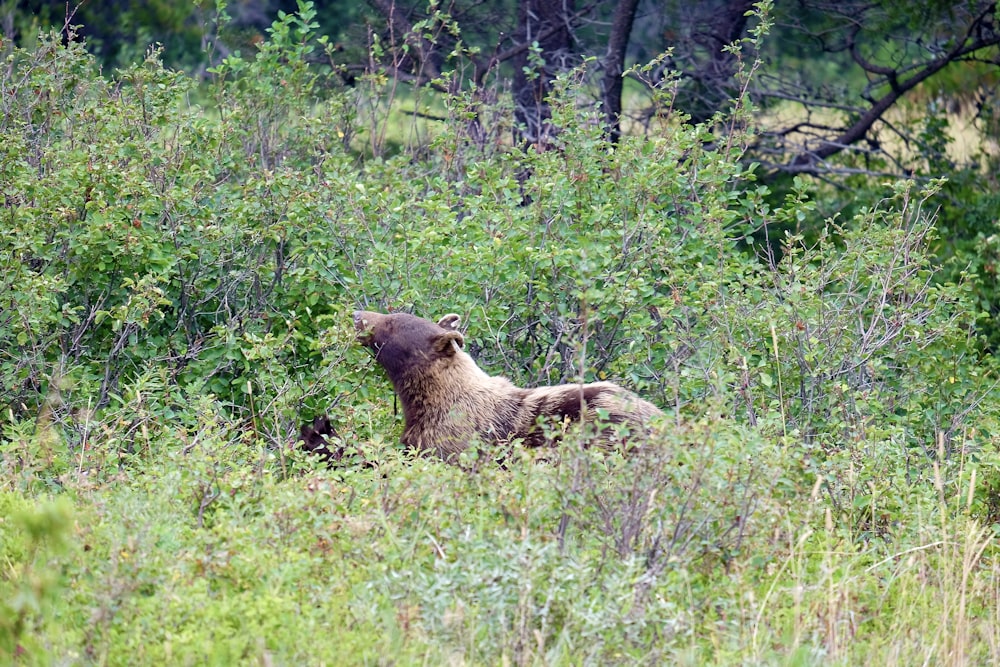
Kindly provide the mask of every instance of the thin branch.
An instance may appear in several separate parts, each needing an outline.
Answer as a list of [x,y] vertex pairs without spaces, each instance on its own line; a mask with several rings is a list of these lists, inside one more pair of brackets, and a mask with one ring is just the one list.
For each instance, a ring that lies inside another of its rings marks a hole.
[[964,38],[957,40],[956,47],[944,55],[927,62],[920,66],[917,72],[905,80],[892,85],[893,75],[889,74],[890,91],[878,100],[853,124],[834,139],[826,141],[815,150],[799,154],[786,165],[782,166],[782,171],[800,173],[816,173],[816,168],[821,162],[863,138],[881,118],[903,95],[942,70],[950,64],[977,51],[1000,43],[1000,34],[986,32],[982,37],[970,38],[982,21],[991,16],[995,8],[994,3],[985,10],[969,25]]

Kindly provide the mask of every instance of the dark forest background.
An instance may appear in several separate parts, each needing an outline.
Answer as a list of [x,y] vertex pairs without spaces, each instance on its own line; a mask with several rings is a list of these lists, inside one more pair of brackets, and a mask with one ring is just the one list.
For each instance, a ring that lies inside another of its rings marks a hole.
[[[746,91],[756,106],[757,133],[746,154],[777,199],[789,192],[794,175],[805,175],[823,215],[852,214],[859,194],[883,177],[946,178],[936,250],[949,280],[964,272],[973,275],[980,304],[990,317],[979,323],[990,350],[1000,342],[995,320],[1000,308],[996,276],[1000,157],[1000,33],[996,2],[919,0],[890,2],[801,0],[773,3],[768,36],[757,51],[733,52],[725,47],[750,36],[750,0],[583,2],[579,0],[471,1],[320,0],[313,3],[315,32],[325,38],[324,49],[311,54],[315,66],[329,68],[338,75],[325,81],[352,87],[364,74],[378,72],[399,82],[401,89],[452,92],[458,89],[475,91],[481,104],[505,95],[515,103],[517,141],[544,142],[549,113],[546,98],[555,77],[586,62],[590,95],[604,116],[608,134],[656,132],[658,106],[649,99],[651,86],[669,86],[674,94],[670,109],[699,124],[727,109],[737,92],[733,74],[751,58],[760,58]],[[84,41],[108,74],[141,58],[150,45],[161,44],[164,63],[197,78],[210,78],[209,69],[234,53],[251,57],[280,13],[294,13],[299,5],[291,0],[176,1],[165,0],[81,2],[7,0],[0,4],[0,21],[6,45],[31,43],[39,29],[54,28]]]

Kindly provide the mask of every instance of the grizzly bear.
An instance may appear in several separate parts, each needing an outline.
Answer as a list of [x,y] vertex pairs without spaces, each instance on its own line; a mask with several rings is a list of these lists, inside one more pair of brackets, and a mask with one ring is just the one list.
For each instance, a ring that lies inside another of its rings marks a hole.
[[350,448],[345,445],[336,432],[328,415],[322,415],[314,418],[313,423],[303,424],[300,429],[300,436],[298,442],[302,443],[301,448],[305,451],[319,456],[330,468],[341,464],[349,464],[373,467],[373,463],[367,460],[359,447]]
[[340,461],[344,454],[344,447],[340,446],[331,449],[328,437],[337,436],[328,415],[316,416],[311,424],[303,424],[300,429],[300,440],[303,444],[303,449],[314,454],[318,455],[328,462]]
[[403,407],[405,424],[402,443],[417,451],[435,453],[445,460],[452,460],[473,442],[506,444],[518,438],[527,448],[553,444],[554,437],[547,436],[544,422],[602,422],[604,426],[597,438],[598,443],[608,446],[621,441],[613,426],[620,423],[635,432],[644,432],[650,419],[662,414],[654,405],[611,382],[557,385],[526,389],[518,388],[505,378],[488,376],[463,349],[464,337],[458,330],[460,316],[448,313],[436,323],[405,313],[383,314],[358,310],[353,316],[358,341],[372,351],[376,360],[385,370]]

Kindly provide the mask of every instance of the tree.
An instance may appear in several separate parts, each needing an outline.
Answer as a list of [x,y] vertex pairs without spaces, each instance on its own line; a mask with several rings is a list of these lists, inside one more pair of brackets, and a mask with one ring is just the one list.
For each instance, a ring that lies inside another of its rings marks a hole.
[[548,122],[551,116],[547,98],[551,89],[551,83],[559,73],[571,67],[578,57],[573,48],[574,0],[520,0],[518,10],[518,26],[513,42],[519,47],[511,61],[514,67],[513,90],[515,105],[515,116],[524,139],[529,143],[545,144],[551,131]]
[[680,75],[676,106],[689,116],[691,123],[704,123],[724,107],[738,93],[734,79],[737,62],[736,53],[727,47],[740,41],[746,32],[749,17],[755,3],[751,0],[717,0],[703,3],[674,3],[662,12],[659,18],[671,40],[660,44],[660,49],[670,49],[671,56],[665,66]]
[[[615,141],[619,137],[622,108],[623,75],[633,25],[641,0],[622,0],[614,5],[610,17],[603,3],[589,3],[578,9],[575,0],[519,0],[515,6],[503,2],[487,3],[455,3],[450,8],[450,17],[461,32],[462,37],[490,56],[478,56],[468,53],[474,74],[468,83],[474,88],[481,88],[487,75],[505,67],[510,80],[519,135],[528,143],[546,143],[548,139],[550,111],[547,101],[552,81],[562,72],[581,63],[586,55],[597,52],[606,41],[604,57],[599,61],[601,100],[608,135]],[[388,40],[394,47],[380,64],[387,72],[417,85],[429,85],[443,89],[435,80],[440,73],[442,54],[455,46],[455,34],[439,33],[429,40],[426,27],[434,12],[422,12],[414,2],[405,7],[394,0],[369,0],[369,4],[381,15]],[[610,30],[603,29],[609,18]],[[356,64],[351,69],[364,69]]]
[[601,100],[605,117],[605,122],[609,136],[614,142],[619,139],[621,132],[621,125],[623,78],[625,59],[639,0],[620,0],[614,12],[604,65],[604,75],[601,82]]
[[[770,169],[783,172],[816,174],[844,170],[844,166],[831,163],[829,159],[848,150],[860,156],[861,162],[849,168],[873,169],[873,159],[888,160],[890,170],[907,173],[911,168],[886,141],[909,148],[920,145],[912,126],[891,121],[888,112],[923,85],[942,88],[942,76],[958,67],[977,64],[1000,68],[997,3],[980,0],[965,2],[872,3],[859,1],[838,3],[804,0],[798,8],[778,16],[778,29],[772,38],[774,63],[757,82],[755,94],[767,108],[792,108],[795,112],[793,121],[775,124],[764,132],[752,153]],[[781,66],[791,56],[803,56],[810,69]],[[835,71],[838,81],[823,77],[821,67],[825,62],[827,74]]]
[[[470,55],[475,73],[471,80],[451,84],[481,86],[486,75],[508,65],[501,77],[510,81],[521,131],[530,142],[544,135],[548,112],[545,100],[552,78],[589,56],[598,56],[595,86],[610,138],[618,139],[622,114],[648,118],[659,111],[651,107],[623,111],[622,86],[626,60],[670,50],[659,75],[673,74],[678,82],[674,105],[694,123],[707,122],[734,97],[737,54],[729,45],[743,44],[755,7],[773,14],[774,28],[760,53],[744,53],[742,58],[762,57],[762,67],[752,83],[752,96],[763,107],[762,132],[749,154],[772,172],[814,174],[863,170],[905,173],[910,169],[889,146],[915,146],[915,133],[888,120],[888,114],[917,89],[942,82],[949,71],[975,63],[996,72],[1000,65],[997,2],[982,0],[963,2],[890,2],[802,0],[793,4],[754,3],[750,0],[718,0],[696,3],[621,0],[611,6],[593,2],[579,7],[571,0],[520,0],[515,7],[507,3],[454,3],[450,8],[454,30],[434,34],[425,29],[431,13],[420,11],[416,2],[368,0],[380,14],[394,50],[380,65],[420,86],[432,82],[438,74],[444,55],[460,40],[492,55]],[[833,163],[831,157],[853,153],[842,165]],[[644,27],[633,36],[636,15]],[[857,155],[870,159],[868,164],[855,164]],[[872,157],[888,163],[876,166]]]
[[[623,71],[668,52],[653,82],[670,80],[676,92],[671,109],[683,112],[692,124],[709,122],[738,92],[734,78],[739,59],[762,59],[750,93],[761,108],[758,139],[747,154],[772,174],[908,173],[916,167],[913,158],[928,151],[917,123],[901,121],[897,109],[915,97],[956,102],[986,118],[1000,77],[1000,21],[995,0],[844,1],[804,0],[777,3],[746,0],[705,0],[701,2],[622,0],[612,3],[570,0],[454,0],[446,5],[424,0],[368,0],[365,6],[340,0],[315,0],[322,31],[342,41],[337,63],[352,74],[376,70],[395,80],[448,93],[466,89],[478,97],[489,84],[511,91],[519,133],[528,142],[544,141],[549,133],[547,99],[553,79],[566,69],[586,62],[595,101],[602,111],[608,136],[617,141],[624,116],[648,120],[663,112],[634,96],[623,105]],[[67,13],[84,26],[81,33],[107,66],[131,60],[153,42],[163,42],[166,62],[203,71],[211,13],[193,0],[172,4],[161,0],[66,4],[60,0],[31,0],[25,3],[0,3],[0,24],[9,40],[35,23],[63,25]],[[278,10],[293,12],[301,0],[230,0],[225,11],[232,20],[219,40],[221,53],[251,43],[244,31],[261,31]],[[770,16],[774,26],[758,54],[744,39],[756,21],[753,12]]]

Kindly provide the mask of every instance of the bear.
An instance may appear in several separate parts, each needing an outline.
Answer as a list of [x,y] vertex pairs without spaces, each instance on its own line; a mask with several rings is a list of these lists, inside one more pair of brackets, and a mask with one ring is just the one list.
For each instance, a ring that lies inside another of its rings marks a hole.
[[331,449],[328,437],[336,436],[336,432],[333,428],[330,418],[326,415],[316,416],[311,424],[303,424],[300,429],[300,440],[303,444],[303,450],[318,455],[328,463],[341,460],[344,454],[344,446],[339,446]]
[[633,434],[646,433],[651,420],[663,414],[656,406],[614,383],[609,382],[518,388],[506,378],[491,376],[484,372],[464,350],[464,336],[458,329],[461,317],[453,312],[444,316],[436,323],[407,313],[384,314],[358,310],[352,314],[358,341],[372,352],[376,361],[386,372],[402,405],[405,424],[401,440],[404,446],[420,452],[433,453],[451,462],[473,442],[506,445],[517,439],[529,449],[557,443],[543,423],[600,422],[605,425],[597,435],[596,444],[609,447],[622,440],[614,425],[624,425]]
[[317,455],[329,468],[348,466],[375,467],[375,463],[366,459],[364,452],[358,447],[348,447],[338,435],[328,415],[321,415],[314,418],[312,422],[303,424],[300,429],[300,436],[297,442],[301,444],[301,449],[311,454]]

